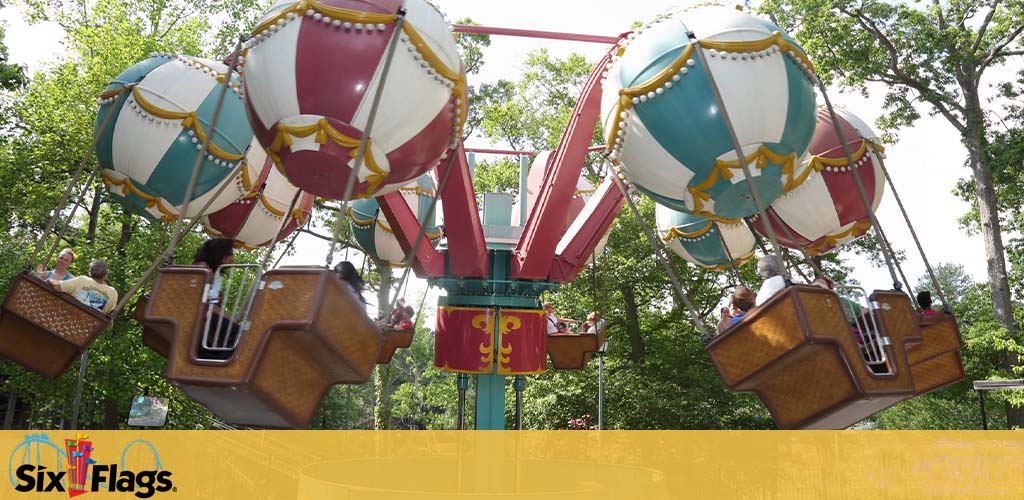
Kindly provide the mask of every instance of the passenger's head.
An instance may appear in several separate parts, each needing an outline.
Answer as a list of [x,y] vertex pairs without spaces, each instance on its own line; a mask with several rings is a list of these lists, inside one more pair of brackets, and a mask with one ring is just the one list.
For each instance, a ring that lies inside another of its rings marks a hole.
[[90,263],[89,270],[89,275],[95,280],[105,280],[107,275],[108,270],[108,266],[106,262],[99,260],[95,260]]
[[834,282],[829,278],[825,276],[818,276],[811,284],[822,288],[828,290],[832,290],[834,287]]
[[600,320],[600,314],[595,311],[590,313],[587,317],[588,322],[596,324],[596,322]]
[[410,320],[414,317],[415,313],[414,309],[410,306],[408,306],[408,305],[404,307],[404,312],[407,318],[411,319]]
[[57,265],[59,266],[63,265],[65,267],[70,266],[74,259],[75,255],[71,248],[65,248],[58,254],[57,259]]
[[931,308],[932,302],[930,291],[925,290],[918,293],[916,297],[917,302],[921,308],[926,310]]
[[340,279],[349,283],[356,291],[361,291],[364,285],[364,283],[355,266],[350,261],[343,261],[336,265],[334,269]]
[[234,263],[234,248],[235,240],[228,238],[213,238],[203,243],[197,250],[193,259],[193,264],[204,264],[214,271],[215,271],[222,265]]
[[768,278],[781,275],[781,267],[775,257],[770,254],[759,259],[757,266],[757,273],[764,278]]
[[405,299],[406,298],[402,297],[397,300],[396,307],[401,308],[405,306]]
[[549,313],[553,313],[553,303],[549,302],[545,302],[543,305],[544,310]]
[[733,306],[737,309],[743,312],[746,312],[753,308],[755,304],[755,294],[748,288],[744,286],[739,286],[733,292],[731,301]]

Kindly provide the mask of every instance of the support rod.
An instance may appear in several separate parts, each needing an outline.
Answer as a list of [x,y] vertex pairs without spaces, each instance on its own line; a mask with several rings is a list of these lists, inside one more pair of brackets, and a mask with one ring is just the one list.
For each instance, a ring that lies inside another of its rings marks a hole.
[[771,224],[767,222],[767,206],[762,200],[759,192],[754,185],[752,174],[743,149],[729,115],[724,100],[718,87],[713,72],[708,64],[703,48],[694,34],[691,31],[688,35],[695,49],[694,51],[700,60],[701,66],[710,86],[720,114],[731,139],[737,159],[741,167],[753,202],[761,219],[766,221],[764,226],[773,248],[773,252],[777,263],[781,268],[784,280],[788,283],[792,281],[788,269],[784,265],[777,237]]
[[606,36],[546,31],[491,27],[471,25],[464,25],[456,24],[452,26],[452,31],[456,33],[481,34],[521,37],[596,43],[607,44],[614,44],[618,42],[620,36]]

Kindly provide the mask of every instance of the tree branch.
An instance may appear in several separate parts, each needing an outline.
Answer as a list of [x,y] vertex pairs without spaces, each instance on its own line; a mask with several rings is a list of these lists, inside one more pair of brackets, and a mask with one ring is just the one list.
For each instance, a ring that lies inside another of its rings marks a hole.
[[978,30],[978,33],[973,44],[971,45],[970,54],[973,54],[977,51],[981,44],[993,17],[996,13],[996,9],[1001,0],[994,0],[990,10]]
[[966,111],[960,103],[944,101],[941,95],[934,91],[922,82],[908,74],[900,68],[899,52],[892,40],[882,32],[875,22],[860,12],[852,12],[842,7],[838,7],[840,12],[855,19],[860,26],[882,43],[889,57],[889,69],[900,82],[918,91],[926,101],[930,103],[956,128],[962,133],[966,130],[965,124],[954,115],[947,106],[951,106],[962,115],[966,115]]
[[936,10],[938,19],[939,28],[944,31],[947,27],[945,17],[943,13],[941,3],[940,5],[940,0],[932,0],[932,3]]
[[1010,44],[1014,42],[1024,31],[1024,23],[1012,31],[1006,38],[991,49],[979,67],[976,77],[976,81],[980,81],[980,78],[985,69],[996,59],[1003,55],[1002,51]]

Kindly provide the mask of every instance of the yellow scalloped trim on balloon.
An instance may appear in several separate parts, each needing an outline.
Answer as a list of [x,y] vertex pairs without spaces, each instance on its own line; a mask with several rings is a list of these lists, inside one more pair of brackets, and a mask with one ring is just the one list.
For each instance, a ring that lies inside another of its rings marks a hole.
[[[147,112],[162,119],[175,120],[181,120],[181,126],[185,128],[192,128],[195,132],[197,139],[201,142],[206,140],[206,135],[196,113],[165,110],[151,103],[144,98],[141,93],[138,86],[132,88],[132,95],[136,102]],[[226,152],[219,147],[211,140],[208,146],[209,152],[217,156],[222,159],[230,161],[236,161],[244,158],[244,153],[240,154],[234,154]]]
[[362,219],[358,218],[352,207],[348,205],[347,209],[347,213],[349,217],[356,226],[362,227],[366,227],[370,225],[374,222],[375,218],[373,216]]
[[130,178],[126,176],[120,179],[115,177],[111,170],[107,169],[103,169],[101,175],[102,181],[107,189],[111,190],[113,186],[121,187],[125,193],[134,195],[139,198],[143,199],[147,208],[151,208],[156,207],[162,215],[161,221],[166,223],[175,221],[179,215],[173,212],[165,206],[163,199],[148,194],[136,187]]
[[392,14],[385,14],[373,13],[330,6],[317,0],[303,0],[283,9],[276,15],[259,24],[251,32],[258,33],[267,29],[272,25],[276,25],[278,20],[285,18],[290,11],[303,16],[307,10],[311,9],[321,14],[343,22],[360,23],[385,24],[393,23],[396,16]]
[[[289,6],[273,17],[261,23],[252,30],[253,35],[262,32],[282,19],[286,19],[289,13],[293,13],[300,17],[304,16],[309,9],[342,22],[380,24],[393,24],[396,18],[395,14],[384,14],[370,13],[356,10],[333,7],[317,0],[304,0]],[[404,22],[402,32],[409,38],[409,42],[416,47],[425,62],[440,76],[454,83],[451,94],[459,101],[457,105],[459,110],[456,120],[456,136],[461,137],[467,113],[467,99],[462,99],[467,87],[466,77],[460,69],[453,69],[447,66],[434,52],[421,36],[409,22]]]
[[[394,231],[383,221],[377,220],[377,228],[378,228],[389,234],[394,234]],[[433,241],[439,239],[442,233],[438,232],[424,232],[424,236],[428,238],[428,240]]]
[[770,36],[761,40],[743,41],[726,41],[700,40],[699,43],[703,48],[733,53],[754,52],[764,50],[773,45],[779,48],[783,53],[790,51],[793,53],[791,56],[799,59],[803,64],[807,66],[812,73],[816,73],[813,63],[807,57],[800,48],[794,45],[784,38],[781,32],[776,31]]
[[711,266],[695,263],[697,266],[709,271],[717,272],[724,271],[728,269],[733,267],[737,267],[747,262],[753,257],[753,253],[746,256],[735,259],[730,263],[726,264]]
[[663,241],[668,242],[678,238],[690,239],[704,235],[712,228],[714,223],[712,221],[708,220],[706,225],[694,231],[690,232],[681,231],[676,227],[669,228],[662,237]]
[[[838,158],[829,158],[818,156],[812,156],[807,165],[800,173],[799,175],[789,174],[788,179],[783,188],[783,193],[787,193],[795,189],[804,183],[812,171],[822,172],[826,167],[842,167],[849,166],[849,162],[845,156]],[[851,154],[854,162],[858,162],[866,155],[868,140],[863,140],[859,149]]]
[[[350,148],[349,157],[354,158],[357,153],[360,139],[349,137],[333,128],[325,117],[313,124],[300,126],[290,126],[279,122],[276,126],[277,133],[270,147],[266,151],[282,174],[284,173],[279,154],[280,149],[292,146],[292,137],[306,137],[315,134],[315,141],[319,144],[326,144],[329,139],[340,146]],[[367,187],[363,192],[353,193],[353,199],[366,198],[372,196],[389,173],[380,167],[373,156],[371,147],[372,139],[367,141],[364,153],[364,164],[372,173],[364,181]]]
[[99,99],[108,99],[119,95],[129,90],[132,87],[126,86],[121,87],[117,88],[106,91],[100,94]]
[[434,191],[423,188],[417,185],[412,187],[403,187],[399,188],[399,192],[412,193],[418,196],[425,196],[434,197]]
[[[687,188],[694,200],[694,206],[693,213],[718,221],[727,221],[721,217],[703,210],[704,202],[711,199],[711,195],[707,191],[717,183],[719,179],[730,180],[733,175],[732,170],[742,169],[741,163],[737,160],[724,160],[718,159],[715,163],[711,173],[702,181],[698,184]],[[795,166],[796,154],[781,155],[772,151],[762,144],[756,151],[746,157],[747,165],[752,164],[759,169],[765,168],[769,162],[782,165],[782,174],[792,176]]]
[[858,237],[863,235],[870,229],[871,225],[870,221],[857,221],[847,230],[825,236],[822,242],[813,246],[805,248],[805,252],[809,255],[813,256],[818,255],[838,245],[839,241],[853,236]]

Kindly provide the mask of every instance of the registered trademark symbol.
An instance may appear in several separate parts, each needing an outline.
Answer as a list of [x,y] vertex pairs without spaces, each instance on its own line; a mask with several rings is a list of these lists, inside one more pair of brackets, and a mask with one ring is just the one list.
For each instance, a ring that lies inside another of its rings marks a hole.
[[172,487],[172,491],[171,489],[172,492],[177,492],[178,488],[176,487]]

